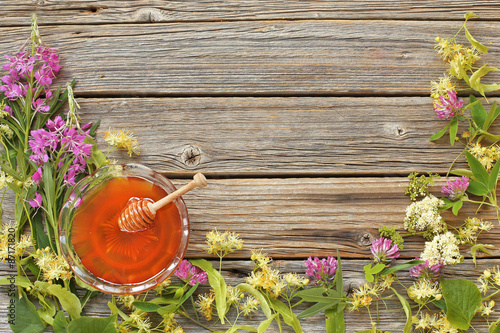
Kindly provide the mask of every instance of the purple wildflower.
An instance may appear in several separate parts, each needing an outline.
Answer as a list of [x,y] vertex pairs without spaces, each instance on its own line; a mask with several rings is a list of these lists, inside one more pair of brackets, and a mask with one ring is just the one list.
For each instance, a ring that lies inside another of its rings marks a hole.
[[443,185],[442,189],[442,193],[446,194],[447,195],[449,199],[453,200],[458,199],[463,196],[464,196],[467,189],[469,185],[469,178],[465,176],[462,176],[462,178],[457,177],[452,181],[448,180],[446,185]]
[[373,241],[370,249],[373,255],[375,260],[380,263],[383,263],[399,257],[399,248],[397,244],[394,244],[391,248],[391,239],[386,238],[382,237]]
[[208,276],[206,272],[201,269],[197,267],[192,265],[188,260],[182,260],[174,273],[174,275],[190,285],[194,286],[196,283],[205,284],[208,282]]
[[[425,262],[419,265],[411,267],[409,270],[410,275],[415,278],[423,278],[431,280],[439,279],[442,274],[444,268],[444,264],[440,263],[432,265],[430,265],[427,259]],[[419,260],[416,257],[415,260]]]
[[434,110],[440,119],[448,119],[454,117],[460,110],[464,106],[464,102],[461,98],[457,98],[456,91],[447,91],[448,99],[442,96],[438,97],[440,102],[436,102],[434,106]]
[[7,112],[12,118],[13,114],[12,107],[11,107],[7,105],[4,106],[4,111]]
[[320,260],[320,259],[316,257],[310,257],[305,261],[306,269],[306,274],[314,280],[316,284],[327,284],[335,278],[336,271],[338,267],[337,260],[333,256],[329,256]]
[[42,179],[42,169],[40,166],[37,171],[32,175],[32,180],[35,182],[33,183],[39,184]]
[[34,208],[41,207],[42,203],[42,196],[39,194],[35,192],[34,198],[31,200],[29,200],[29,204]]

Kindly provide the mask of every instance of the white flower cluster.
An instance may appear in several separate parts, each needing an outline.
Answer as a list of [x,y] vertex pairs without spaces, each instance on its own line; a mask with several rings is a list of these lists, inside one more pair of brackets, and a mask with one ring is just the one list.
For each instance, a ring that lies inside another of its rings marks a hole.
[[429,265],[434,265],[440,263],[447,265],[455,265],[463,261],[463,257],[460,253],[458,246],[460,242],[451,232],[447,232],[439,235],[436,235],[432,241],[425,243],[424,251],[420,254],[420,259],[429,261]]
[[445,204],[444,202],[432,195],[428,195],[423,200],[412,203],[406,210],[406,216],[404,220],[404,229],[411,231],[421,231],[428,230],[438,234],[446,230],[446,226],[438,211],[438,207]]

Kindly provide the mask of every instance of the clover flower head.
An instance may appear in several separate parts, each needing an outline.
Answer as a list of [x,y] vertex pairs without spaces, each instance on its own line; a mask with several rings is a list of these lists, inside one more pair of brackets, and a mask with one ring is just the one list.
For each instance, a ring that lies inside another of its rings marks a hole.
[[469,178],[465,176],[461,176],[463,178],[455,177],[454,181],[448,180],[446,184],[442,186],[442,193],[446,194],[447,195],[449,199],[453,200],[458,199],[465,195],[465,193],[469,185]]
[[[424,263],[411,267],[409,270],[410,275],[415,278],[421,279],[434,280],[439,279],[442,274],[444,268],[444,264],[440,263],[435,264],[430,266],[428,259]],[[414,259],[418,261],[418,257]]]
[[375,261],[382,263],[398,258],[400,256],[398,244],[394,244],[391,248],[391,239],[382,237],[373,241],[370,249],[374,257]]
[[182,280],[187,283],[193,286],[197,283],[206,284],[208,280],[208,276],[206,272],[199,268],[193,265],[187,260],[182,260],[174,273],[174,275]]
[[461,98],[457,98],[456,91],[452,90],[448,90],[447,93],[448,97],[447,98],[443,96],[439,96],[439,99],[435,101],[434,106],[434,110],[440,119],[448,119],[453,117],[459,113],[464,104],[464,102]]
[[306,275],[313,279],[316,284],[327,284],[331,282],[335,277],[338,266],[337,260],[333,256],[329,256],[320,260],[318,257],[310,257],[305,261],[306,269]]

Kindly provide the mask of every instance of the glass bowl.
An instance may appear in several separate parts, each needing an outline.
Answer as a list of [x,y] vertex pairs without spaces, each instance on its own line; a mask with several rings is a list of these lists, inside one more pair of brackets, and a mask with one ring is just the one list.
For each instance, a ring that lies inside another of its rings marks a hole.
[[61,251],[76,276],[88,285],[103,292],[113,294],[130,294],[139,293],[155,287],[171,275],[183,258],[188,244],[190,228],[187,210],[184,201],[180,197],[158,211],[152,227],[148,230],[135,232],[121,231],[118,226],[117,221],[119,215],[131,197],[148,198],[156,200],[176,190],[175,186],[164,176],[144,166],[137,164],[103,166],[91,175],[84,178],[75,186],[61,211],[59,219],[59,236]]

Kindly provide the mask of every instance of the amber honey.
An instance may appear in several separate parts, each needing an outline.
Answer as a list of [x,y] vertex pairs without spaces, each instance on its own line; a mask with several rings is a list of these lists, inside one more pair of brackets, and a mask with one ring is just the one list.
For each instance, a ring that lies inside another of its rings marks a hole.
[[168,194],[165,190],[147,180],[137,177],[114,178],[95,188],[85,198],[73,217],[71,241],[74,249],[82,264],[95,276],[114,284],[122,285],[139,284],[157,275],[170,265],[177,253],[182,235],[181,222],[177,206],[172,203],[162,208],[157,212],[154,223],[148,230],[133,232],[121,231],[118,225],[118,218],[122,210],[132,197],[143,198],[149,198],[156,201]]

